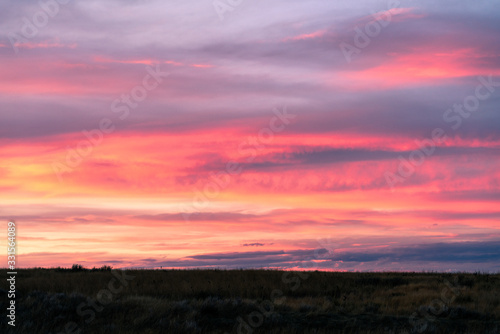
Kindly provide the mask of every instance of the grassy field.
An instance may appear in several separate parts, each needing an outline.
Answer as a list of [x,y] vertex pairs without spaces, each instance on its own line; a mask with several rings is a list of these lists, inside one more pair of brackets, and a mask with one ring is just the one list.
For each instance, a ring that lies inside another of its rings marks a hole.
[[[500,333],[500,275],[476,274],[404,273],[356,273],[290,272],[263,270],[134,270],[123,271],[106,269],[86,270],[76,267],[72,269],[34,269],[18,270],[16,281],[16,327],[7,326],[9,319],[2,316],[0,333],[221,333],[405,333]],[[5,311],[8,306],[6,296],[8,288],[4,282],[1,308]],[[6,270],[1,270],[3,277],[7,277]]]

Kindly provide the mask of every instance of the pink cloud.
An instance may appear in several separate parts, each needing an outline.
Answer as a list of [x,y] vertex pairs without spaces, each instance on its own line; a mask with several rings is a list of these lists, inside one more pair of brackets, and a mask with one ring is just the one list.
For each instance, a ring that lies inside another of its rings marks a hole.
[[30,49],[45,48],[65,48],[74,49],[78,47],[77,43],[65,44],[57,42],[41,42],[37,43],[30,42],[26,43],[17,43],[14,45],[18,48]]
[[318,38],[323,36],[328,32],[325,30],[320,30],[315,32],[307,34],[301,34],[296,36],[284,38],[283,41],[291,41],[289,40],[295,41],[302,40],[313,39]]
[[192,66],[190,67],[201,68],[212,68],[215,66],[208,64],[193,64],[189,66]]

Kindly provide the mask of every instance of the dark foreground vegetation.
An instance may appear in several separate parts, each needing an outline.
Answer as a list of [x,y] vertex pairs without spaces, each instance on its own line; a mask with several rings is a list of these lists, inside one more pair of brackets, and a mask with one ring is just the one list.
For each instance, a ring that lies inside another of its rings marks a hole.
[[[291,272],[256,270],[138,270],[116,271],[108,267],[90,270],[75,265],[72,269],[34,269],[18,270],[16,281],[16,328],[7,325],[7,283],[1,286],[3,316],[0,322],[0,333],[123,333],[292,333],[447,333],[479,333],[493,334],[500,333],[500,275],[478,274],[407,273],[353,273]],[[2,277],[7,277],[6,270],[0,270]]]

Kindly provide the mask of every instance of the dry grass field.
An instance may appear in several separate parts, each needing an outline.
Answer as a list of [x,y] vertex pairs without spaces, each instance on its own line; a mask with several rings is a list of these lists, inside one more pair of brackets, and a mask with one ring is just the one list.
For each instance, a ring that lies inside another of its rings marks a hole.
[[[6,316],[1,319],[1,333],[186,333],[391,333],[395,334],[410,333],[479,333],[494,334],[500,331],[500,275],[481,274],[403,273],[342,273],[320,272],[289,272],[265,270],[140,270],[114,271],[109,268],[86,270],[76,266],[72,269],[35,269],[17,270],[16,327],[7,326]],[[5,311],[7,299],[3,297],[1,307]],[[1,273],[6,277],[6,270]]]

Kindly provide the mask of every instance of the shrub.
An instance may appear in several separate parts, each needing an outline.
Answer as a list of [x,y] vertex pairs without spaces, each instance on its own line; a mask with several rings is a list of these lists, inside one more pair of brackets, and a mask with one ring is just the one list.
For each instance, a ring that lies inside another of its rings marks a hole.
[[78,264],[73,264],[71,270],[72,271],[77,272],[86,270],[85,269],[82,265]]

